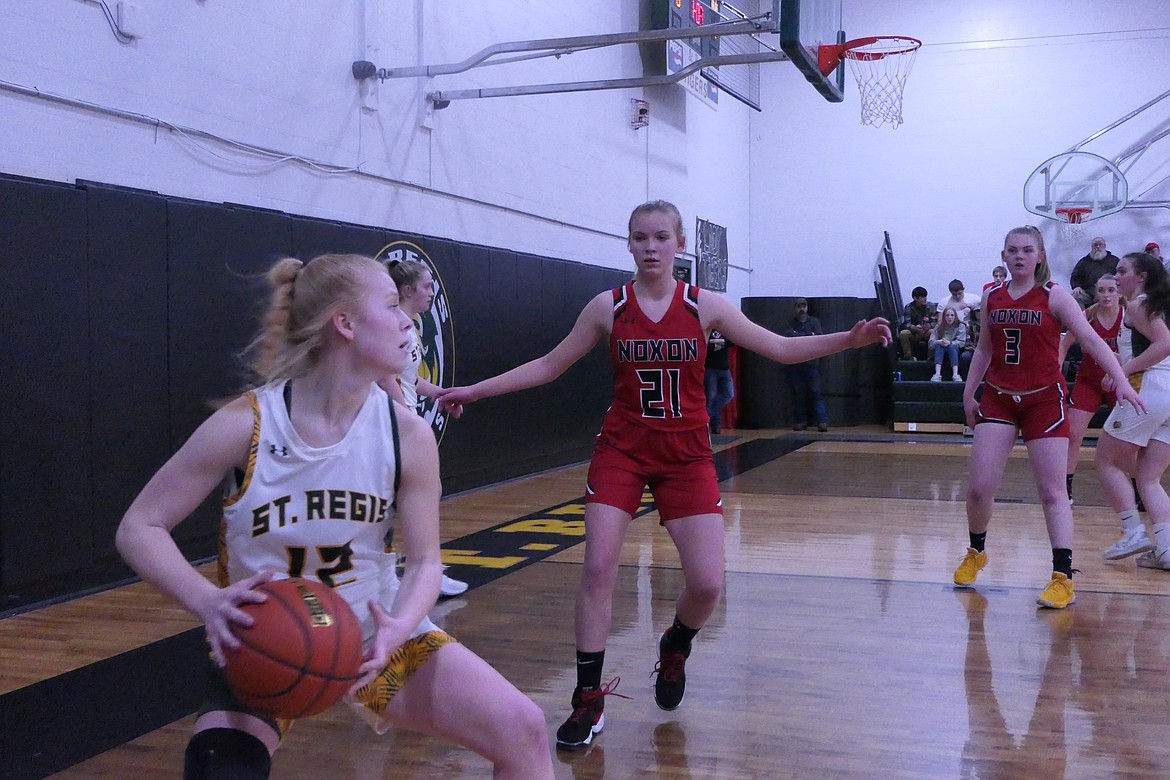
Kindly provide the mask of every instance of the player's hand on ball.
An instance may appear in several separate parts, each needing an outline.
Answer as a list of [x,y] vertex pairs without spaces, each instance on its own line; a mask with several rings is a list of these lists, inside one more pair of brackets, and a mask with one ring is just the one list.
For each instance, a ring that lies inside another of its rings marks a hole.
[[258,586],[271,580],[274,573],[266,571],[221,589],[217,589],[199,611],[198,615],[204,624],[207,635],[216,664],[222,668],[225,663],[224,649],[234,649],[239,647],[239,641],[232,632],[232,624],[251,626],[254,619],[238,607],[243,604],[262,603],[267,599],[264,594],[255,590]]

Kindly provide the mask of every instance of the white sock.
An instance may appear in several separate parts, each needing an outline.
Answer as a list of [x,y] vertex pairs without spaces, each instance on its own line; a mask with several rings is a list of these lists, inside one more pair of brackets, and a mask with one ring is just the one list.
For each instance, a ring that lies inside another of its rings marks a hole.
[[1127,534],[1135,531],[1142,526],[1140,515],[1136,509],[1131,509],[1118,514],[1119,521],[1123,532]]
[[1154,541],[1159,550],[1170,549],[1170,522],[1161,522],[1154,524]]

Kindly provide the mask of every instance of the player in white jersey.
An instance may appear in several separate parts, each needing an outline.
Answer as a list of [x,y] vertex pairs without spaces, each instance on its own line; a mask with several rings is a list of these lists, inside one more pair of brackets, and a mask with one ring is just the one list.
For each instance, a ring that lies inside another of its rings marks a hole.
[[[1137,565],[1155,569],[1170,569],[1170,498],[1162,485],[1162,478],[1170,465],[1170,331],[1165,320],[1170,309],[1170,277],[1159,259],[1144,253],[1130,253],[1119,261],[1116,273],[1117,288],[1128,299],[1123,330],[1131,331],[1132,352],[1121,368],[1142,399],[1148,413],[1140,416],[1129,409],[1115,407],[1104,424],[1095,455],[1095,464],[1100,482],[1121,525],[1122,536],[1104,552],[1107,559],[1117,560],[1139,553]],[[1154,532],[1151,540],[1137,510],[1135,493],[1128,477],[1135,460],[1134,481],[1150,520]]]
[[[434,280],[431,272],[424,263],[396,259],[386,263],[388,271],[399,292],[400,307],[414,324],[409,333],[411,339],[409,363],[406,368],[395,377],[383,380],[379,385],[413,411],[423,415],[423,408],[419,402],[419,397],[436,398],[440,388],[420,375],[420,368],[424,363],[425,349],[418,327],[418,320],[430,310],[435,295]],[[459,596],[468,590],[468,583],[449,577],[444,571],[440,585],[440,594],[445,597]],[[401,394],[401,399],[396,396],[396,391]],[[432,372],[427,372],[432,376],[437,376]]]
[[[124,517],[116,535],[119,552],[136,571],[204,623],[213,658],[221,666],[225,650],[239,645],[231,626],[252,623],[240,606],[264,600],[253,588],[275,577],[304,576],[332,585],[357,612],[365,630],[366,652],[351,699],[373,719],[378,730],[396,726],[448,738],[490,759],[497,778],[552,778],[551,750],[542,711],[479,657],[428,622],[426,615],[438,596],[441,574],[438,527],[440,487],[436,441],[427,424],[414,414],[398,414],[376,380],[406,366],[411,323],[398,306],[398,289],[374,259],[352,255],[322,255],[307,263],[287,258],[276,263],[267,276],[274,290],[263,328],[253,343],[254,368],[261,385],[215,412],[145,486]],[[201,710],[185,754],[185,780],[228,777],[249,780],[267,778],[285,725],[242,706],[215,672],[211,698]],[[207,581],[182,555],[170,533],[218,485],[227,482],[220,586]],[[393,512],[397,514],[400,544],[413,561],[399,585],[382,542]]]

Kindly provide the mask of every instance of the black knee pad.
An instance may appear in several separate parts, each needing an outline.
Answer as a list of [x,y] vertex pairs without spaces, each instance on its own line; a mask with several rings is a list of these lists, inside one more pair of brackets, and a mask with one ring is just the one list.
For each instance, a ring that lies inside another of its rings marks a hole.
[[184,780],[268,780],[271,768],[271,757],[265,744],[258,738],[244,731],[226,728],[213,728],[197,732],[190,740],[185,752]]

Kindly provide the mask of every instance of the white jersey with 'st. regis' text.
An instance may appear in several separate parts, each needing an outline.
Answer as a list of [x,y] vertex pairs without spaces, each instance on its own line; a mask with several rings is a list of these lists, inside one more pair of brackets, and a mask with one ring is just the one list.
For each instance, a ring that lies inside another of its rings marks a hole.
[[283,399],[284,383],[262,387],[250,393],[256,420],[249,468],[238,490],[225,499],[221,558],[231,583],[265,570],[275,571],[279,577],[300,576],[319,580],[335,588],[357,613],[367,640],[374,632],[367,601],[375,597],[389,610],[397,589],[393,555],[386,553],[384,540],[393,512],[397,450],[397,435],[387,394],[374,384],[347,434],[334,445],[318,448],[307,445],[293,428]]

